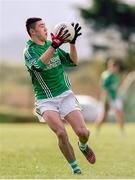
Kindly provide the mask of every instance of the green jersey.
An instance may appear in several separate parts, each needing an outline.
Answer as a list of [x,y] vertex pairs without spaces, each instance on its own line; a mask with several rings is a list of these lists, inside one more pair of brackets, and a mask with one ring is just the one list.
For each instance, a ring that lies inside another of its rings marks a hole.
[[37,100],[42,99],[46,99],[51,98],[57,96],[66,91],[70,89],[71,85],[67,75],[64,69],[65,67],[76,66],[70,58],[69,53],[67,53],[58,47],[53,54],[48,64],[44,64],[41,60],[40,58],[42,54],[46,51],[51,44],[51,41],[46,41],[44,45],[39,45],[35,43],[31,40],[29,40],[26,45],[26,47],[24,51],[24,56],[25,64],[30,74],[35,95],[35,99]]
[[113,100],[117,98],[118,93],[118,89],[120,82],[120,78],[118,74],[109,72],[110,71],[104,71],[101,76],[102,80],[102,84],[103,88],[105,88],[108,94],[110,100],[111,99]]

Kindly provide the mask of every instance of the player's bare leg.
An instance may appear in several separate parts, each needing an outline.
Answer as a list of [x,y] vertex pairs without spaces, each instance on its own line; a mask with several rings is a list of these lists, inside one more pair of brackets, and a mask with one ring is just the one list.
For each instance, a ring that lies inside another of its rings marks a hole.
[[89,137],[89,131],[86,127],[83,116],[82,115],[80,111],[76,110],[71,112],[70,112],[65,118],[72,127],[75,132],[79,138],[79,140],[78,144],[80,149],[85,156],[88,161],[93,164],[95,163],[96,159],[94,152],[92,150],[87,144]]
[[96,129],[99,130],[100,130],[100,129],[102,125],[106,120],[107,115],[108,111],[103,111],[101,115],[97,118],[95,123],[96,125]]
[[58,140],[58,144],[61,151],[64,156],[70,164],[72,169],[74,173],[80,174],[81,172],[79,166],[77,164],[74,152],[72,147],[69,141],[67,133],[63,123],[60,118],[60,117],[58,113],[54,111],[48,111],[44,112],[43,118],[44,118],[49,126],[57,136]]
[[106,120],[109,109],[109,105],[107,99],[104,104],[104,109],[102,113],[101,113],[99,117],[98,115],[98,119],[97,117],[95,124],[96,124],[96,130],[99,131],[102,125]]
[[122,109],[118,109],[114,112],[116,113],[116,118],[117,122],[119,125],[122,132],[123,132],[124,128],[124,113]]

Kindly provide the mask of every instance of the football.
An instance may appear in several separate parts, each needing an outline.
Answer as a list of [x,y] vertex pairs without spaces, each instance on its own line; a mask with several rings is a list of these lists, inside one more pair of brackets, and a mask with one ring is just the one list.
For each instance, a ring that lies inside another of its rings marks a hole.
[[58,34],[61,28],[64,27],[64,31],[67,30],[69,31],[67,32],[71,35],[70,36],[66,38],[65,42],[71,42],[73,40],[75,33],[74,27],[69,23],[67,22],[60,22],[62,23],[58,23],[54,28],[54,31],[53,32],[55,35]]

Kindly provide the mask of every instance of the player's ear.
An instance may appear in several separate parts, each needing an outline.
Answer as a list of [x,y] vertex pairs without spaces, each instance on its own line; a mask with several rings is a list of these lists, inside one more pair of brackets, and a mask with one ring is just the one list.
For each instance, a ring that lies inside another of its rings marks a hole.
[[30,30],[30,34],[33,35],[35,34],[35,31],[32,27]]

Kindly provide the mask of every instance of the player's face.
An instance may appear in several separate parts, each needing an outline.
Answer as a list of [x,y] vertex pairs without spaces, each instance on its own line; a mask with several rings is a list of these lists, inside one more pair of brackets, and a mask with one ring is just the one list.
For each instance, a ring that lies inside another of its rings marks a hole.
[[113,72],[117,72],[118,71],[118,67],[117,66],[114,62],[110,60],[108,63],[108,69],[109,69]]
[[47,40],[47,26],[46,28],[45,24],[42,20],[37,22],[36,23],[35,28],[34,29],[35,35],[40,41],[44,41],[43,42]]

